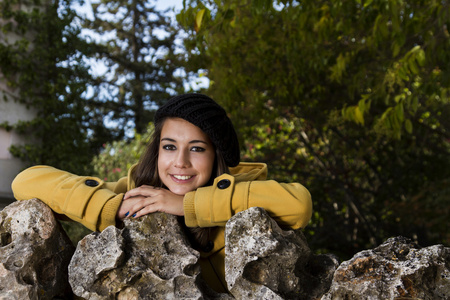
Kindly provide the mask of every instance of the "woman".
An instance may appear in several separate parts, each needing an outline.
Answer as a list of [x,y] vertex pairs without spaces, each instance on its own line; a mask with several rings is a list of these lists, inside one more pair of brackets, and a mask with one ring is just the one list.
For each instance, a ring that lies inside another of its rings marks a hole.
[[127,177],[115,182],[104,182],[98,178],[74,175],[48,166],[34,166],[17,175],[12,185],[15,197],[19,200],[38,198],[51,207],[54,212],[65,215],[92,230],[103,230],[108,226],[117,224],[126,217],[137,218],[146,214],[158,211],[184,217],[185,225],[190,229],[193,245],[201,254],[200,263],[203,277],[212,288],[219,292],[226,292],[224,257],[224,228],[227,221],[236,213],[256,206],[264,208],[281,227],[296,229],[305,227],[310,220],[312,209],[310,193],[299,183],[284,184],[266,180],[267,168],[263,163],[240,163],[238,141],[233,125],[223,109],[209,97],[199,94],[187,94],[173,97],[155,113],[155,129],[149,144],[139,163],[130,169]]

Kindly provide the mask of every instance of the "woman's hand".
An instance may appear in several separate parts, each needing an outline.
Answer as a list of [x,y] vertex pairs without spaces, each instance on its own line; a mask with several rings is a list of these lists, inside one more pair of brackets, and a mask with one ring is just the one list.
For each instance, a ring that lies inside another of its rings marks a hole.
[[117,217],[120,219],[124,219],[126,217],[131,216],[136,218],[154,212],[163,212],[180,216],[184,215],[183,202],[184,196],[177,195],[166,189],[143,185],[137,188],[131,190],[126,193],[125,194],[122,202],[117,213]]

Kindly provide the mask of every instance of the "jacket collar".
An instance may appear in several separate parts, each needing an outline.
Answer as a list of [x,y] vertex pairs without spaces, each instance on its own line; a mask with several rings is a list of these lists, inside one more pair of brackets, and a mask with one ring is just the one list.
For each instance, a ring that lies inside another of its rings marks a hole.
[[135,188],[136,187],[134,179],[134,172],[136,169],[138,164],[136,163],[129,168],[128,173],[127,190],[130,190]]
[[242,162],[237,166],[230,169],[230,173],[235,177],[237,181],[244,181],[261,180],[265,180],[267,177],[267,173],[268,171],[266,163],[258,163]]

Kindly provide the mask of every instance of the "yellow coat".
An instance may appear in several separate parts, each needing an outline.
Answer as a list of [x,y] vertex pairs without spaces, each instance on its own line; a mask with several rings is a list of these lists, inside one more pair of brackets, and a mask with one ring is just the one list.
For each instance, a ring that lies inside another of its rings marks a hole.
[[[200,262],[203,276],[210,286],[217,291],[226,292],[224,257],[225,253],[224,227],[226,223],[234,214],[252,207],[263,207],[279,225],[286,228],[296,229],[305,227],[311,218],[312,210],[311,196],[305,187],[297,183],[281,183],[271,180],[266,180],[267,174],[267,166],[262,163],[241,163],[236,167],[230,169],[231,174],[224,174],[216,178],[212,186],[203,187],[186,194],[184,198],[184,204],[185,222],[188,227],[217,227],[213,232],[213,240],[209,243],[211,247],[208,252],[200,251],[201,257]],[[116,182],[105,182],[95,177],[79,176],[47,166],[36,166],[25,170],[16,177],[12,184],[14,195],[17,200],[25,200],[33,198],[38,198],[52,208],[54,212],[65,215],[94,231],[100,231],[111,225],[116,225],[116,214],[125,192],[135,187],[131,174],[133,169],[131,168],[128,175]]]

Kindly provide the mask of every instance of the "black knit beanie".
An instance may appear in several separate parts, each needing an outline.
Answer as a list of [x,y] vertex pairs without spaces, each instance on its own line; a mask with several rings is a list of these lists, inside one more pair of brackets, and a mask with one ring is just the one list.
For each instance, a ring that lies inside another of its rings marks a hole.
[[194,94],[184,94],[176,96],[170,99],[156,111],[155,118],[155,125],[167,117],[175,117],[183,119],[193,124],[198,127],[207,134],[215,146],[222,154],[226,164],[230,167],[238,166],[240,159],[240,155],[239,144],[236,133],[231,121],[228,117],[224,109],[208,96],[201,94]]

